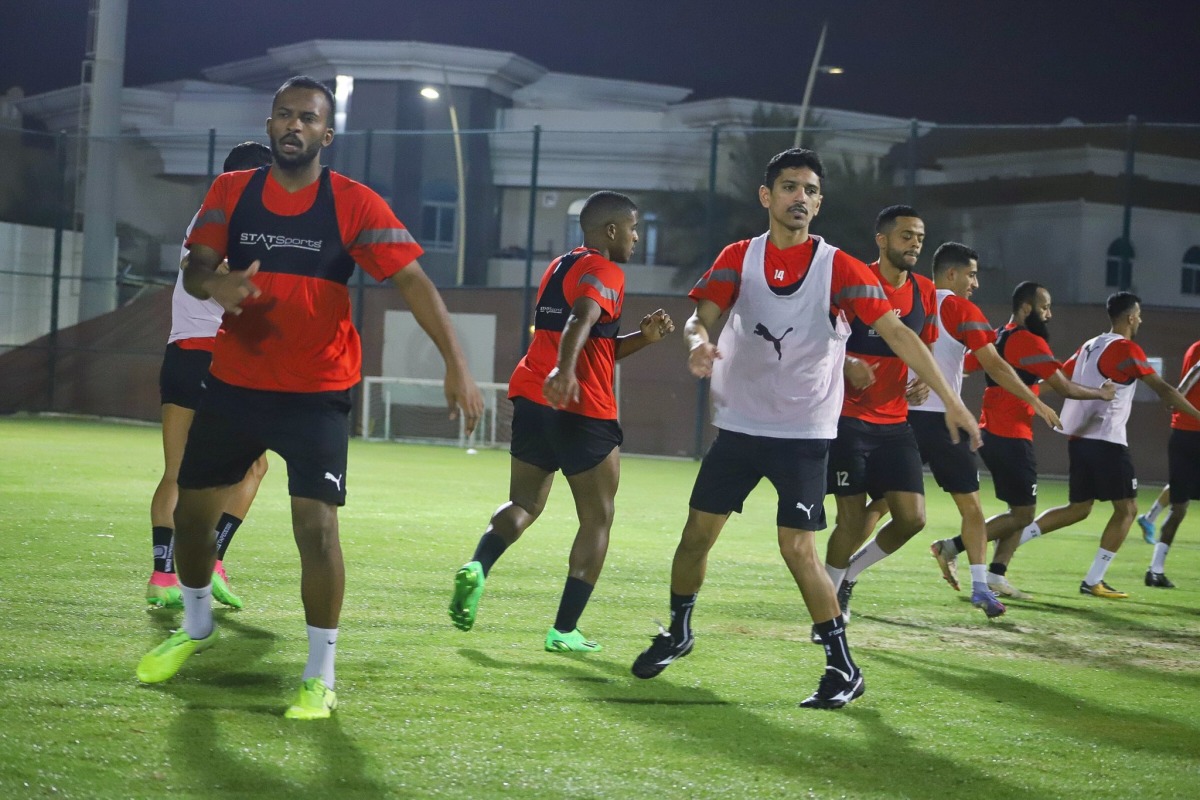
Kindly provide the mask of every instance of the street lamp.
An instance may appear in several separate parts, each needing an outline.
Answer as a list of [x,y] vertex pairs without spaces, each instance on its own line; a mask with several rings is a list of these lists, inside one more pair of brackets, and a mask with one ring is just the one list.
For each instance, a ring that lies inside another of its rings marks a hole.
[[827,22],[823,22],[821,31],[814,56],[807,79],[799,114],[793,146],[799,148],[802,141],[804,128],[807,120],[809,104],[814,83],[818,72],[826,74],[839,75],[844,73],[844,69],[840,67],[821,65],[820,63],[827,31]]
[[[460,286],[464,283],[465,267],[465,245],[466,225],[464,160],[461,137],[456,108],[452,100],[448,79],[443,82],[449,115],[455,152],[457,179],[456,226],[457,251],[456,272],[456,286]],[[439,90],[431,86],[426,86],[420,90],[420,95],[427,100],[435,101],[441,97]]]

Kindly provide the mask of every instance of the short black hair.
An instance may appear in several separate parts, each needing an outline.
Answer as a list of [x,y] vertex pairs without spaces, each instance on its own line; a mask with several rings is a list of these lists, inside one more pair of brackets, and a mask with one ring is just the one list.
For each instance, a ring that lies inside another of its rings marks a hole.
[[1123,315],[1128,313],[1133,309],[1135,305],[1140,305],[1141,299],[1136,294],[1126,291],[1119,291],[1109,296],[1106,301],[1106,309],[1109,316],[1110,320],[1114,321]]
[[958,242],[945,242],[938,247],[933,256],[933,272],[934,276],[943,274],[949,269],[956,266],[969,267],[972,260],[978,262],[978,253],[966,245]]
[[579,223],[581,228],[584,232],[601,228],[610,223],[631,215],[637,212],[637,206],[631,198],[615,191],[602,190],[594,193],[587,198],[580,212]]
[[814,151],[802,148],[791,148],[777,154],[771,158],[765,169],[763,185],[769,189],[773,189],[775,181],[783,170],[795,168],[808,168],[820,179],[824,180],[824,167],[819,157]]
[[279,88],[273,97],[272,106],[277,102],[281,94],[290,89],[297,88],[319,91],[324,95],[328,105],[328,114],[325,120],[328,126],[332,126],[336,103],[334,95],[327,85],[315,79],[305,75],[299,75],[287,79]]
[[1012,311],[1014,314],[1018,312],[1021,306],[1027,303],[1031,306],[1035,304],[1038,290],[1044,289],[1042,285],[1032,281],[1025,281],[1018,284],[1014,290],[1012,297]]
[[890,230],[894,226],[895,220],[901,217],[911,217],[920,219],[920,215],[913,207],[906,205],[892,205],[883,209],[877,216],[875,229],[877,233],[883,233]]
[[224,160],[222,171],[229,172],[253,169],[271,164],[273,160],[271,152],[269,147],[259,142],[247,141],[234,146]]

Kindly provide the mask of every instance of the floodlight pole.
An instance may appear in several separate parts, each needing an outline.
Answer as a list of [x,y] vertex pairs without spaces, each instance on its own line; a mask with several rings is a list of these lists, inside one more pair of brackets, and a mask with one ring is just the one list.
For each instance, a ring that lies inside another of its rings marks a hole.
[[808,75],[801,104],[793,146],[799,148],[802,142],[804,129],[806,122],[811,95],[820,64],[827,31],[827,20],[822,26],[815,52]]

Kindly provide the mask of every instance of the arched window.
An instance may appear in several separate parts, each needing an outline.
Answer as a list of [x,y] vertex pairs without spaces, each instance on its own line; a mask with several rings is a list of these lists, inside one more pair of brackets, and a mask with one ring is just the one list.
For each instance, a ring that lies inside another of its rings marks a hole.
[[1107,252],[1106,267],[1106,286],[1113,287],[1129,287],[1131,283],[1132,264],[1135,257],[1135,252],[1131,244],[1126,242],[1125,238],[1118,238],[1112,242]]
[[1188,249],[1183,257],[1181,269],[1181,294],[1200,295],[1200,246],[1193,246]]

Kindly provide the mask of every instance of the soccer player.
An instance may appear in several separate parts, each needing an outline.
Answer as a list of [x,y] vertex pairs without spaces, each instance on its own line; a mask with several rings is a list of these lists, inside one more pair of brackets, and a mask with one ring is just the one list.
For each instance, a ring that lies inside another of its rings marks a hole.
[[577,626],[603,568],[614,515],[622,439],[614,390],[614,363],[673,332],[673,321],[661,308],[642,318],[637,332],[617,336],[623,308],[625,275],[619,264],[629,262],[638,240],[638,210],[630,197],[614,192],[600,190],[587,199],[579,215],[584,244],[553,260],[540,282],[533,341],[508,382],[513,404],[509,499],[493,515],[470,561],[457,571],[449,612],[454,625],[465,632],[473,627],[488,574],[498,559],[536,520],[544,509],[556,471],[562,471],[572,491],[579,522],[557,615],[545,638],[547,652],[599,652],[601,645],[582,634]]
[[[1033,521],[1036,509],[1037,471],[1032,439],[1034,407],[988,375],[982,403],[981,426],[984,446],[979,452],[993,479],[996,497],[1008,505],[1008,510],[985,521],[988,541],[997,541],[996,550],[986,576],[988,587],[997,594],[1018,599],[1028,599],[1030,595],[1014,587],[1006,577],[1007,567],[1018,542],[1022,528]],[[1052,299],[1048,290],[1036,283],[1027,281],[1017,285],[1012,296],[1012,314],[1007,324],[997,331],[996,350],[1034,395],[1038,395],[1043,381],[1061,396],[1078,399],[1112,400],[1116,389],[1109,381],[1097,388],[1083,386],[1067,378],[1049,347],[1049,322],[1052,317]],[[941,566],[943,576],[953,585],[956,581],[956,556],[967,548],[960,536],[934,542],[931,551]],[[967,354],[963,368],[970,373],[982,366],[974,354]]]
[[[957,393],[962,388],[964,355],[973,353],[993,381],[1027,403],[1053,428],[1059,425],[1058,415],[1041,401],[994,348],[996,335],[980,309],[969,300],[978,285],[978,254],[962,243],[948,242],[938,247],[932,260],[937,306],[935,318],[939,331],[933,346],[933,353],[942,372]],[[1006,610],[987,586],[986,529],[979,493],[978,471],[975,456],[964,439],[957,443],[950,441],[942,417],[946,407],[935,394],[922,401],[909,404],[908,419],[916,437],[922,462],[929,464],[937,484],[952,497],[961,517],[961,539],[965,542],[970,564],[972,592],[971,601],[990,617],[1000,616]],[[880,547],[874,552],[870,544],[852,560],[846,576],[847,583],[853,584],[868,564],[865,554],[873,552],[894,553],[905,540],[879,541],[885,535],[882,531],[875,541]],[[943,576],[955,590],[960,589],[955,571],[947,568]]]
[[[908,417],[907,393],[911,390],[906,363],[861,317],[851,321],[851,333],[847,343],[847,389],[829,459],[828,489],[836,498],[837,519],[826,549],[825,569],[838,592],[842,614],[847,613],[853,582],[845,580],[852,554],[860,561],[859,570],[884,558],[925,526],[924,488],[920,451]],[[879,212],[875,228],[879,259],[868,267],[881,285],[894,315],[928,346],[938,337],[936,289],[932,281],[913,271],[923,248],[926,227],[914,208],[896,204]],[[868,509],[868,494],[885,499],[892,516],[875,539],[856,554],[877,521],[877,509]],[[854,371],[869,371],[868,379],[856,378]]]
[[[214,299],[227,311],[214,345],[210,378],[188,436],[179,473],[180,494],[174,517],[177,566],[184,603],[184,627],[144,656],[136,669],[139,680],[153,684],[171,678],[191,655],[215,644],[210,581],[216,556],[215,523],[228,503],[229,490],[268,448],[287,463],[293,534],[301,560],[301,591],[310,646],[300,688],[285,716],[296,720],[327,718],[336,706],[334,661],[345,578],[338,528],[338,509],[346,498],[350,389],[361,377],[361,344],[351,321],[347,284],[356,264],[381,281],[390,278],[446,362],[445,393],[452,419],[462,412],[468,432],[473,430],[484,406],[440,296],[415,259],[423,252],[379,194],[321,165],[319,155],[333,141],[334,96],[326,86],[303,75],[287,80],[275,94],[266,127],[274,159],[272,167],[220,175],[209,191],[187,244],[191,255],[184,276],[185,289],[197,299]],[[217,270],[226,257],[231,271]]]
[[1063,369],[1082,385],[1097,387],[1110,380],[1119,385],[1112,403],[1094,400],[1065,400],[1062,413],[1063,431],[1069,438],[1069,505],[1048,509],[1022,531],[1019,544],[1087,519],[1096,500],[1111,501],[1114,510],[1104,528],[1099,548],[1091,566],[1079,588],[1080,594],[1118,600],[1129,596],[1111,587],[1104,579],[1108,566],[1123,542],[1136,516],[1137,481],[1127,445],[1126,424],[1131,411],[1136,380],[1142,380],[1167,406],[1200,420],[1200,412],[1174,387],[1164,381],[1150,366],[1143,351],[1134,341],[1142,322],[1140,300],[1134,293],[1123,291],[1110,295],[1105,306],[1111,322],[1110,331],[1086,341]]
[[[1168,445],[1169,486],[1163,492],[1169,491],[1170,513],[1162,528],[1161,537],[1155,545],[1152,560],[1145,576],[1145,585],[1149,587],[1174,588],[1174,584],[1165,575],[1165,561],[1179,526],[1186,514],[1189,500],[1200,499],[1200,426],[1195,419],[1176,409],[1172,413],[1171,426],[1172,430]],[[1181,381],[1177,389],[1194,406],[1200,407],[1200,339],[1189,347],[1184,358]]]
[[[864,678],[851,656],[834,589],[818,558],[814,532],[826,526],[823,503],[830,441],[835,437],[843,396],[842,372],[851,317],[871,326],[947,403],[946,423],[955,439],[960,428],[977,444],[976,423],[938,371],[928,347],[895,313],[876,277],[864,264],[808,232],[821,208],[823,165],[813,151],[791,148],[769,161],[757,198],[768,214],[768,232],[727,246],[689,294],[697,306],[686,325],[689,370],[697,377],[711,377],[716,438],[703,460],[689,501],[689,513],[671,566],[670,623],[634,661],[631,672],[639,678],[652,678],[693,650],[692,612],[706,573],[707,556],[732,512],[741,511],[745,498],[764,476],[778,492],[777,535],[779,548],[825,645],[826,668],[816,691],[800,705],[807,708],[839,708],[863,694]],[[715,345],[709,333],[726,312],[730,315]]]
[[1160,492],[1148,510],[1137,517],[1137,522],[1143,533],[1143,539],[1148,544],[1155,544],[1157,535],[1156,522],[1159,515],[1169,505],[1170,487],[1168,483]]
[[[183,271],[189,255],[185,246],[172,297],[171,329],[160,373],[164,470],[151,502],[153,570],[147,585],[146,600],[151,606],[181,608],[183,603],[173,559],[174,511],[178,495],[178,471],[188,431],[203,391],[212,356],[213,343],[225,311],[216,301],[195,299],[183,288]],[[234,534],[243,521],[267,469],[267,461],[264,455],[248,469],[245,476],[230,492],[229,504],[217,524],[217,558],[212,579],[213,597],[225,605],[241,609],[243,603],[230,589],[223,561]],[[234,147],[224,161],[222,172],[254,169],[271,163],[271,150],[258,142],[245,142]],[[188,228],[189,236],[196,221],[195,216]]]

